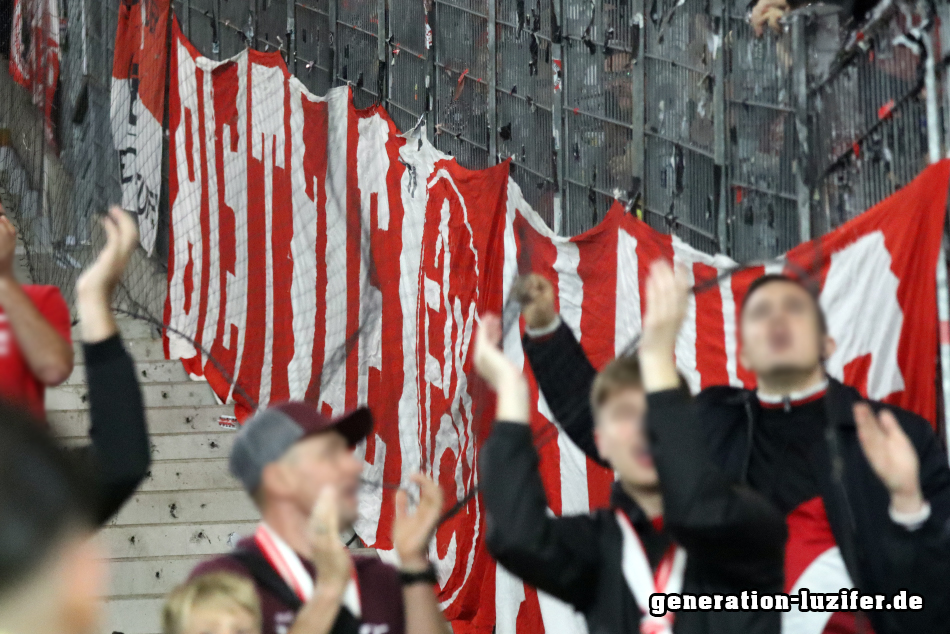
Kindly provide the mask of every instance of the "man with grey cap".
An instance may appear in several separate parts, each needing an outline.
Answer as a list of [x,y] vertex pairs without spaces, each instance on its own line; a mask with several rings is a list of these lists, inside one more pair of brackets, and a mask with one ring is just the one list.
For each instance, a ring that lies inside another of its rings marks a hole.
[[255,583],[262,603],[262,634],[443,634],[450,631],[441,613],[432,587],[437,580],[426,554],[442,508],[441,490],[432,480],[417,474],[411,480],[420,487],[420,500],[414,513],[409,513],[406,491],[397,492],[393,542],[401,564],[398,570],[374,557],[352,556],[340,539],[340,529],[351,526],[357,518],[357,494],[360,487],[362,464],[351,449],[371,432],[374,423],[368,408],[359,408],[337,419],[326,418],[314,405],[292,401],[264,409],[246,421],[236,438],[230,457],[230,472],[241,481],[263,516],[254,535],[239,542],[235,551],[198,565],[191,578],[213,571],[227,571],[250,577]]

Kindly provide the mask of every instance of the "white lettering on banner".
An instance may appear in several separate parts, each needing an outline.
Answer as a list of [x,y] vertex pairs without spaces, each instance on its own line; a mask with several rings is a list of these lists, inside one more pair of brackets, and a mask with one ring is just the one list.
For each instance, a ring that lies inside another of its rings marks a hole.
[[346,254],[347,238],[347,155],[349,120],[349,88],[341,87],[328,92],[327,180],[326,185],[326,215],[327,241],[325,257],[327,271],[334,271],[327,278],[325,301],[326,311],[325,360],[321,378],[320,405],[328,404],[336,416],[343,411],[345,403],[345,364],[347,351],[347,315],[348,311],[347,288],[348,271]]
[[[220,293],[219,196],[217,178],[208,177],[207,182],[208,220],[209,225],[208,238],[208,252],[207,256],[209,261],[208,278],[207,306],[203,324],[198,324],[201,328],[202,348],[208,350],[216,335],[220,306]],[[216,123],[213,94],[212,70],[220,64],[203,58],[197,61],[199,66],[203,70],[204,114],[204,143],[206,150],[205,164],[216,167]],[[202,368],[208,360],[208,355],[202,352],[201,362]],[[160,170],[156,164],[156,170],[160,175]]]
[[[200,207],[203,184],[200,174],[201,159],[200,154],[198,107],[197,65],[183,45],[178,43],[178,78],[181,106],[180,116],[182,121],[175,133],[176,138],[178,194],[174,200],[172,212],[172,230],[174,237],[174,251],[175,265],[169,287],[169,301],[172,307],[168,334],[170,358],[192,358],[195,353],[194,340],[197,335],[202,251],[200,215],[187,212]],[[185,277],[189,260],[194,264],[191,268],[192,286],[190,297],[186,297]],[[192,147],[191,156],[185,156],[186,148]],[[190,311],[184,311],[187,304]]]
[[[676,366],[683,375],[689,384],[690,391],[694,394],[698,392],[701,384],[697,364],[696,346],[697,342],[697,320],[696,295],[690,292],[687,310],[683,324],[677,336],[675,347]],[[686,271],[690,288],[695,284],[693,266],[694,262],[704,260],[695,250],[687,245],[677,236],[672,236],[672,242],[674,257],[674,265],[682,265]]]
[[[427,367],[423,376],[424,402],[420,427],[425,455],[429,456],[434,480],[441,482],[441,464],[445,453],[450,451],[456,462],[455,480],[457,500],[465,495],[465,485],[476,486],[476,468],[474,458],[473,406],[463,366],[470,347],[478,298],[478,288],[473,292],[452,286],[452,272],[458,269],[463,253],[455,253],[456,249],[467,250],[473,261],[475,278],[479,276],[479,260],[467,206],[449,172],[441,168],[427,183],[430,205],[433,199],[431,191],[438,185],[445,183],[452,198],[446,197],[440,206],[438,232],[432,234],[433,244],[423,243],[420,253],[423,287],[416,290],[418,296],[426,294],[427,287],[441,268],[441,287],[435,298],[430,290],[427,297],[426,307],[419,325]],[[439,555],[434,543],[430,546],[430,557],[434,562],[441,586],[455,570],[458,550],[457,533],[453,531],[444,556]],[[451,398],[451,405],[440,414],[432,406],[432,389],[440,390],[444,398]],[[430,322],[439,315],[445,320],[441,339],[431,335]],[[474,561],[475,548],[467,548],[465,580],[469,577]],[[456,203],[461,214],[463,228],[451,221],[452,202]],[[460,586],[443,605],[450,605],[461,590]],[[467,465],[469,469],[468,483],[464,481],[462,468]],[[480,504],[476,498],[476,516],[480,515]],[[429,443],[434,431],[434,446]]]
[[358,497],[358,506],[359,514],[354,526],[354,530],[366,544],[374,544],[377,539],[377,532],[382,504],[384,467],[386,458],[386,444],[378,434],[375,437],[375,448],[372,464],[365,460],[367,443],[366,438],[356,445],[355,456],[362,461],[363,466]]
[[310,103],[326,102],[322,99],[312,98],[303,88],[302,84],[294,78],[290,83],[291,170],[293,214],[293,236],[291,242],[291,253],[293,260],[293,277],[291,281],[291,301],[293,312],[294,354],[288,366],[288,386],[291,400],[301,400],[305,397],[312,375],[317,297],[317,256],[316,252],[319,192],[321,185],[316,176],[312,178],[312,198],[308,195],[304,163],[305,148],[304,137],[304,100]]
[[[248,281],[248,243],[249,239],[247,173],[247,109],[243,105],[247,103],[248,54],[244,52],[236,58],[238,88],[236,96],[237,119],[235,127],[225,126],[222,133],[222,163],[224,175],[225,202],[234,213],[235,241],[235,257],[234,272],[227,272],[223,346],[230,349],[232,330],[236,331],[237,338],[234,368],[232,374],[235,379],[239,376],[244,349],[247,323]],[[233,396],[233,383],[228,395],[229,402]],[[234,152],[230,150],[233,142],[235,146]]]
[[[904,390],[905,386],[897,355],[904,318],[897,296],[899,281],[891,269],[892,258],[884,242],[884,234],[879,230],[863,236],[850,245],[831,255],[831,264],[819,299],[828,321],[829,334],[837,343],[837,348],[825,364],[830,375],[840,380],[848,363],[867,354],[871,355],[867,378],[867,392],[870,399],[882,399],[890,394]],[[874,298],[870,306],[868,298]]]
[[[357,181],[360,192],[361,210],[360,293],[361,300],[360,315],[359,360],[357,399],[359,404],[366,404],[368,397],[369,368],[382,369],[382,292],[370,282],[370,262],[366,260],[371,250],[370,238],[372,229],[389,230],[389,203],[385,180],[389,169],[389,158],[386,151],[389,129],[386,123],[377,113],[371,117],[360,119],[357,125],[359,136],[357,147]],[[377,209],[377,226],[372,225],[372,202],[375,198]]]
[[510,573],[500,564],[496,563],[495,586],[495,634],[518,634],[516,625],[520,606],[526,599],[524,584],[521,580]]
[[270,400],[273,363],[274,283],[273,236],[274,182],[274,167],[284,167],[285,155],[284,76],[281,68],[253,64],[251,68],[251,107],[252,113],[251,148],[253,157],[264,163],[265,251],[265,336],[258,403],[265,406]]
[[617,257],[617,291],[615,303],[615,355],[620,355],[642,330],[641,303],[639,284],[639,268],[637,252],[637,238],[622,228],[618,230]]

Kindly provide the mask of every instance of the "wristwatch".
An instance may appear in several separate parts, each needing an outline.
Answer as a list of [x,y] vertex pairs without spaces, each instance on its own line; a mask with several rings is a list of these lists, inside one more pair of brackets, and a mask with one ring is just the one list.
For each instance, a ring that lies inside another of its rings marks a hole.
[[419,571],[409,571],[399,570],[399,578],[402,585],[412,585],[422,583],[429,585],[435,585],[437,582],[436,572],[434,567],[431,563],[425,570]]

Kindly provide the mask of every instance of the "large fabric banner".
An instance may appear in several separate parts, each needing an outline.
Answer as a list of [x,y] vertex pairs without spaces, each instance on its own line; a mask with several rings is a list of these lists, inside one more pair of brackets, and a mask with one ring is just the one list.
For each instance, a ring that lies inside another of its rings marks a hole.
[[43,112],[45,141],[54,151],[58,151],[53,116],[53,111],[60,67],[60,29],[59,0],[13,0],[13,14],[9,58],[9,75],[30,93],[33,103]]
[[[479,481],[475,467],[479,445],[490,431],[494,401],[471,372],[471,337],[484,311],[502,311],[517,275],[533,270],[554,282],[560,311],[597,367],[628,345],[640,330],[644,281],[651,262],[660,257],[686,265],[696,283],[709,282],[693,299],[676,351],[678,364],[694,390],[714,384],[753,385],[753,378],[740,364],[736,312],[749,282],[767,270],[805,272],[815,277],[838,350],[828,361],[829,371],[867,393],[935,420],[937,328],[935,276],[950,165],[934,165],[895,196],[816,242],[799,246],[771,265],[720,276],[736,264],[727,257],[702,254],[676,238],[660,234],[616,205],[595,229],[570,239],[555,236],[525,202],[505,163],[479,172],[467,170],[415,134],[401,135],[382,108],[356,110],[345,86],[318,98],[289,74],[279,54],[248,51],[220,63],[201,57],[174,26],[169,97],[171,241],[169,258],[166,353],[182,362],[193,376],[206,378],[222,401],[234,402],[239,416],[270,402],[306,398],[332,414],[368,402],[378,423],[372,437],[357,450],[366,464],[357,534],[389,557],[394,488],[419,469],[437,478],[450,505],[461,501],[462,510],[440,528],[432,546],[442,605],[457,632],[582,633],[584,621],[568,606],[523,584],[492,563],[483,545],[485,511],[478,496],[466,497]],[[613,475],[586,459],[562,434],[540,447],[542,476],[554,514],[581,513],[606,504]],[[535,429],[550,429],[553,420],[541,394],[533,387]],[[525,363],[517,326],[506,333],[505,350],[520,365]]]
[[165,106],[169,10],[170,0],[122,0],[120,4],[113,62],[111,101],[111,124],[115,148],[118,152],[121,172],[122,206],[138,215],[141,243],[148,254],[152,254],[156,237],[162,174],[163,119]]

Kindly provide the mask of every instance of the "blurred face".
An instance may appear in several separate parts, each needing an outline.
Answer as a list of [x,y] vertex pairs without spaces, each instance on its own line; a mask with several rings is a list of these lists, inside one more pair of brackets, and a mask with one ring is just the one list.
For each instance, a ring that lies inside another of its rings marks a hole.
[[193,608],[189,611],[182,634],[260,634],[261,629],[253,614],[248,611],[235,602],[227,599],[219,599]]
[[340,522],[341,528],[350,526],[357,518],[357,496],[363,464],[349,447],[345,438],[336,431],[329,431],[302,440],[294,445],[282,460],[274,464],[278,471],[275,476],[279,493],[291,498],[302,512],[309,516],[323,488],[329,485],[335,487],[340,511]]
[[595,440],[600,456],[609,463],[618,474],[622,482],[632,486],[653,488],[658,486],[658,476],[650,452],[645,428],[646,398],[643,389],[629,388],[620,390],[608,396],[602,405],[595,411]]
[[811,372],[817,370],[834,349],[834,342],[821,331],[815,301],[808,292],[795,283],[777,281],[766,284],[755,291],[749,299],[741,314],[742,364],[760,377],[764,377]]

